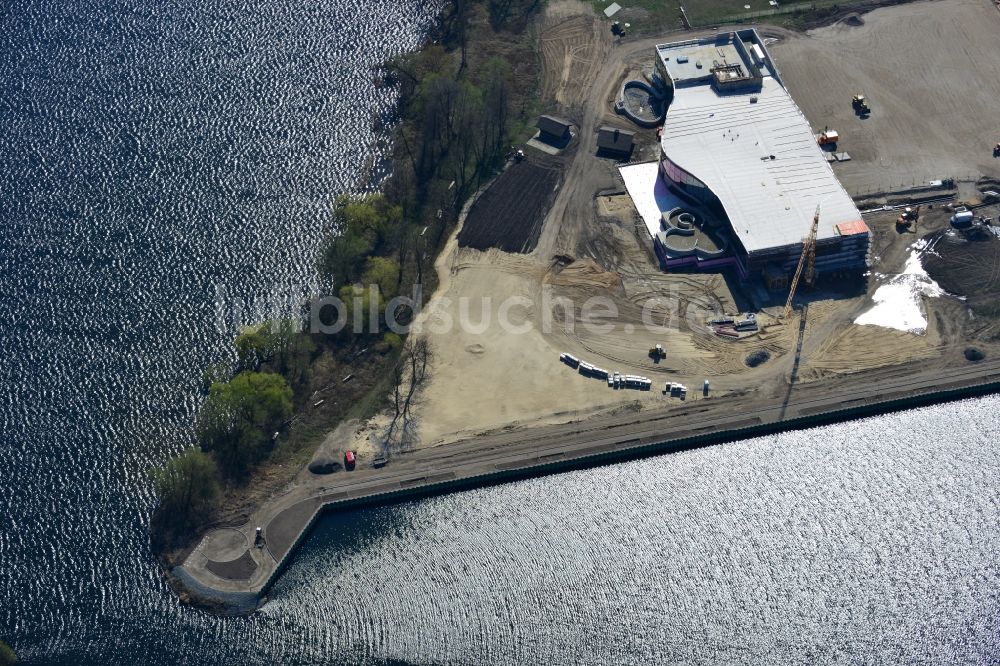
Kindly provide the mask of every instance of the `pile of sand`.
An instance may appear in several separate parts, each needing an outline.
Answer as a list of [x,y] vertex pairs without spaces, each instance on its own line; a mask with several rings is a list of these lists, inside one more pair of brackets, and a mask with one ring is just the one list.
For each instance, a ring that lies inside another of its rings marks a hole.
[[545,278],[545,282],[552,285],[572,287],[595,288],[614,290],[622,288],[622,278],[618,273],[607,271],[591,258],[586,257],[581,259],[577,259],[565,266],[557,265]]

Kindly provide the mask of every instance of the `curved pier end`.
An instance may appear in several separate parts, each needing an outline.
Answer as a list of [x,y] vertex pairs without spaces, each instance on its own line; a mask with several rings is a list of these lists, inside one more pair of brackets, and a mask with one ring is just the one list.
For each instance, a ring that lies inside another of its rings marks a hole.
[[[394,503],[416,498],[731,441],[981,395],[1000,392],[1000,361],[969,362],[959,356],[950,370],[930,369],[919,362],[882,368],[773,390],[770,394],[761,389],[740,394],[713,393],[712,397],[691,396],[686,402],[665,402],[663,407],[632,413],[607,415],[567,423],[490,432],[445,445],[428,447],[395,455],[386,466],[320,476],[303,469],[289,490],[260,506],[245,526],[210,529],[180,567],[173,568],[174,577],[199,605],[237,613],[253,611],[292,557],[322,511]],[[264,544],[254,544],[257,526],[262,529]]]

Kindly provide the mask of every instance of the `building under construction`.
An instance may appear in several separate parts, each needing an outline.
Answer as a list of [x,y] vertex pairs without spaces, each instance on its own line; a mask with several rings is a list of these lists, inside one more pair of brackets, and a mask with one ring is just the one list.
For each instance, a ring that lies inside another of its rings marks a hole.
[[863,274],[869,266],[870,231],[852,200],[837,179],[810,126],[784,86],[779,73],[756,30],[741,30],[706,39],[656,45],[656,74],[672,98],[664,122],[658,168],[657,201],[660,219],[647,219],[657,254],[665,270],[683,267],[712,270],[733,265],[743,277],[762,275],[773,289],[787,287],[799,261],[818,204],[822,213],[816,235],[814,265],[816,277]]

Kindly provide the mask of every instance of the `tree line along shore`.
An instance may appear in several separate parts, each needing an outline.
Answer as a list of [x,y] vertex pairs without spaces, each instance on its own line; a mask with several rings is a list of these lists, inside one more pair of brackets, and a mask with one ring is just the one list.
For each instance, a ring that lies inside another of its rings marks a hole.
[[16,663],[17,659],[15,652],[4,641],[0,640],[0,666],[12,666]]
[[[312,332],[298,320],[264,322],[241,331],[235,341],[236,363],[221,363],[205,370],[205,396],[195,424],[196,442],[150,472],[158,499],[151,521],[151,543],[166,565],[176,564],[199,533],[211,525],[245,520],[253,506],[286,485],[313,453],[327,432],[343,419],[364,417],[386,408],[395,416],[381,443],[386,454],[409,445],[406,421],[410,400],[430,355],[426,347],[388,329],[383,306],[395,296],[416,294],[423,304],[434,291],[437,279],[432,263],[445,243],[466,200],[502,167],[514,141],[526,139],[537,105],[538,60],[531,18],[540,10],[541,0],[453,0],[441,11],[424,48],[384,65],[377,84],[396,87],[399,93],[398,118],[391,129],[393,170],[376,193],[340,195],[332,205],[328,238],[318,252],[317,262],[326,293],[339,296],[347,311],[322,307],[317,314],[324,325],[336,329],[337,317],[375,323],[360,330],[348,325],[335,333]],[[403,304],[392,314],[395,321],[405,325],[413,315],[412,307]]]

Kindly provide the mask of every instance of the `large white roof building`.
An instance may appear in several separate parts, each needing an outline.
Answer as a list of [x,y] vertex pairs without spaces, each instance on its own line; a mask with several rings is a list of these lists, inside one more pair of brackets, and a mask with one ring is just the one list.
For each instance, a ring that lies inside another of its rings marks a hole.
[[772,271],[786,270],[797,261],[803,239],[808,235],[817,205],[821,205],[817,265],[832,270],[849,270],[866,266],[870,233],[853,201],[837,179],[808,122],[783,85],[780,76],[758,34],[750,29],[705,39],[656,46],[658,74],[674,90],[662,131],[660,175],[672,189],[726,218],[743,251],[738,261],[746,274],[770,261]]
[[767,76],[759,93],[719,95],[708,85],[679,90],[666,116],[662,141],[663,153],[676,165],[704,183],[718,197],[736,234],[747,252],[798,243],[808,234],[817,204],[822,205],[818,239],[838,237],[837,225],[859,221],[861,216],[853,201],[841,185],[823,155],[807,122],[785,89],[774,78]]

